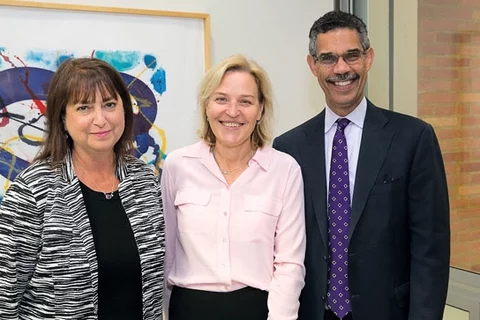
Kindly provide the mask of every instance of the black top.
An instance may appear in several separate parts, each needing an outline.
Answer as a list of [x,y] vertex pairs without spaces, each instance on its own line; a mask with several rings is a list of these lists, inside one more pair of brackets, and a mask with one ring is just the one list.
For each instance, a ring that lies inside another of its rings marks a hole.
[[98,264],[98,320],[127,320],[143,319],[142,300],[142,284],[140,260],[137,246],[131,226],[121,202],[117,191],[112,199],[108,200],[103,193],[94,191],[80,182],[86,208],[91,226]]

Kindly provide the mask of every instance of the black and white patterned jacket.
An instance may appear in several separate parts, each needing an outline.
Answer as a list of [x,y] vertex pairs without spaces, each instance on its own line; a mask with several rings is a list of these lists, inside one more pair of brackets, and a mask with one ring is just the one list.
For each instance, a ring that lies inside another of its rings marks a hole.
[[[18,175],[7,191],[0,208],[0,320],[16,319],[97,319],[98,299],[98,269],[92,233],[83,199],[79,182],[74,172],[71,158],[69,154],[64,161],[61,169],[53,170],[44,162],[35,163]],[[120,179],[119,192],[121,200],[133,230],[139,252],[142,272],[143,312],[143,320],[162,320],[162,308],[164,261],[164,221],[159,182],[153,171],[141,161],[130,157],[120,161],[117,167],[117,175]]]

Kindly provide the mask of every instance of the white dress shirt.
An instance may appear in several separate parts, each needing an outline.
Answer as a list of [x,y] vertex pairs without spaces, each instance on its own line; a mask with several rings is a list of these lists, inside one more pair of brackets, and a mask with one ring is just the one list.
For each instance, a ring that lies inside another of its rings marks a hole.
[[[350,122],[347,126],[344,131],[347,143],[348,153],[349,179],[351,203],[353,199],[355,180],[362,134],[364,122],[366,114],[367,104],[366,99],[364,96],[359,105],[349,114],[346,117]],[[329,189],[329,179],[333,140],[337,125],[336,121],[341,117],[336,114],[327,106],[325,116],[325,153],[326,175],[326,181],[327,193]]]

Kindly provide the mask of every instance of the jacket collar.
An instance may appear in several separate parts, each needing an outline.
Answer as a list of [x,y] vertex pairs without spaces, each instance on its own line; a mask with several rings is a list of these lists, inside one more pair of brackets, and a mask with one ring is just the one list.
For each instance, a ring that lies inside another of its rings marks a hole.
[[[62,178],[67,181],[71,182],[76,178],[76,174],[74,169],[72,153],[70,149],[69,149],[63,160],[61,168],[60,167]],[[121,182],[128,176],[129,169],[128,171],[128,162],[127,158],[119,158],[117,161],[115,173]]]

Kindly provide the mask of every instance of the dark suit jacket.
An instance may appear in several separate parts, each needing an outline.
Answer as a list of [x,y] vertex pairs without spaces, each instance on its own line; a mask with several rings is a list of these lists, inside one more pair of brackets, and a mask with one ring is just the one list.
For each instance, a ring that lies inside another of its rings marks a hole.
[[[353,320],[421,320],[441,320],[445,303],[448,284],[450,247],[449,208],[446,177],[439,145],[433,129],[430,125],[416,118],[378,108],[368,101],[365,121],[363,129],[352,204],[348,266]],[[299,320],[323,320],[327,287],[328,248],[327,241],[327,196],[324,139],[325,110],[318,115],[274,140],[274,147],[293,156],[301,166],[305,188],[305,204],[307,243],[305,263],[306,271],[306,283],[301,295]]]

